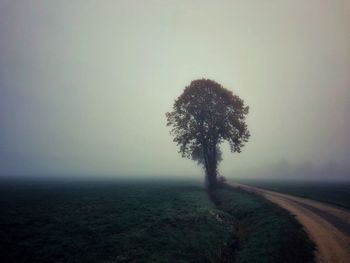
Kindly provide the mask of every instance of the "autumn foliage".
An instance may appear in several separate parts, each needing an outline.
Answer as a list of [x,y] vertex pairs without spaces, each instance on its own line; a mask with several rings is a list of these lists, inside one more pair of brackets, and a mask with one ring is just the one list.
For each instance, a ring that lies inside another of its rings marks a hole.
[[245,119],[250,107],[244,105],[244,101],[230,91],[224,88],[218,83],[212,80],[206,79],[199,79],[193,81],[187,86],[182,94],[176,99],[171,112],[166,113],[167,121],[167,125],[172,127],[171,133],[174,137],[174,140],[180,148],[179,152],[185,157],[195,160],[204,167],[209,188],[214,188],[217,184],[217,174],[218,164],[221,160],[220,144],[224,141],[228,141],[232,152],[241,152],[241,149],[250,136]]

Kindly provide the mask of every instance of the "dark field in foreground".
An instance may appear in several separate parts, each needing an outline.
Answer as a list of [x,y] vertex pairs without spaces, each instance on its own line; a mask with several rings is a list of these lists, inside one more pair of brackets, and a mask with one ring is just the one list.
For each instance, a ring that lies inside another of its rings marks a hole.
[[230,189],[217,190],[212,197],[214,202],[208,196],[204,189],[192,182],[149,182],[118,182],[42,183],[2,183],[0,187],[0,262],[309,262],[312,258],[313,247],[299,225],[291,215],[257,196]]
[[339,206],[350,209],[350,182],[321,182],[289,181],[267,180],[236,180],[242,183],[263,188],[279,192],[298,196],[312,199],[320,201],[325,202]]

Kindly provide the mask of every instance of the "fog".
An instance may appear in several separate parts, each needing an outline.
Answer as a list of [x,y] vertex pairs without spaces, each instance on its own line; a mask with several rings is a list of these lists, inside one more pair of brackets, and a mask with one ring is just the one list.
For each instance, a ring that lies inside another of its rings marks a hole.
[[192,80],[203,77],[215,80],[241,97],[250,108],[247,123],[252,136],[240,154],[230,154],[228,145],[223,145],[223,161],[220,166],[220,173],[227,177],[320,179],[325,180],[350,179],[350,0],[244,1],[58,1],[0,1],[0,175],[5,176],[43,175],[131,177],[148,176],[201,178],[203,171],[193,161],[181,158],[166,126],[165,112],[170,111],[174,101]]

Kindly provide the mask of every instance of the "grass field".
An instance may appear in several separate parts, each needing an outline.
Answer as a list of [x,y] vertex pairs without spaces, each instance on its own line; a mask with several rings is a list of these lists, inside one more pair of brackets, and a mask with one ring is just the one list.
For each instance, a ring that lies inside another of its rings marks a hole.
[[225,212],[236,226],[236,232],[240,241],[235,260],[235,262],[288,262],[292,263],[305,262],[312,262],[314,246],[309,239],[299,223],[288,212],[257,196],[237,189],[227,188],[214,193],[213,199],[219,209]]
[[204,189],[194,182],[140,182],[136,182],[23,183],[3,182],[0,187],[0,262],[150,262],[309,262],[312,257],[312,246],[293,217],[260,198],[243,192],[224,189],[218,191],[212,196],[214,203],[208,196]]
[[271,190],[294,195],[312,199],[325,202],[346,208],[350,210],[350,182],[321,182],[289,181],[267,180],[238,180],[239,182]]

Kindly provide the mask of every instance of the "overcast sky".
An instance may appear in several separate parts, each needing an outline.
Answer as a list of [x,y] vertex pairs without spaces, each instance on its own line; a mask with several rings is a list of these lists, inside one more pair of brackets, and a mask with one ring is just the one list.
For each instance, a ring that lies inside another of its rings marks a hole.
[[228,177],[240,176],[261,177],[265,176],[302,178],[310,176],[323,178],[350,177],[350,0],[329,0],[183,1],[108,1],[68,0],[64,1],[0,0],[0,175],[43,174],[116,175],[200,176],[202,171],[194,162],[181,158],[166,126],[165,113],[170,110],[174,101],[192,80],[203,77],[215,80],[241,97],[251,107],[247,122],[252,136],[241,154],[231,154],[224,144],[224,160],[220,167],[221,173]]

